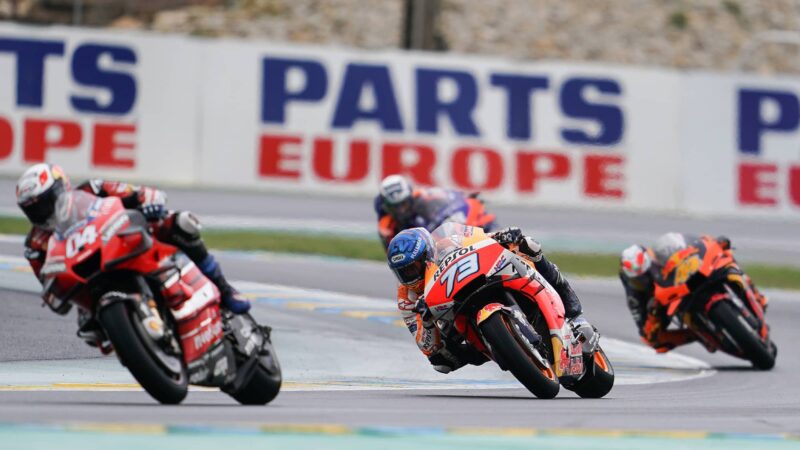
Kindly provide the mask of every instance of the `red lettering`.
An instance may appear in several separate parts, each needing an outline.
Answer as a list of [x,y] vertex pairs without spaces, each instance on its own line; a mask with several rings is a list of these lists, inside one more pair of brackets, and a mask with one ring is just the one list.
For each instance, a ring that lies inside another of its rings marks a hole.
[[740,204],[745,205],[777,205],[777,200],[775,190],[777,187],[777,166],[774,164],[752,163],[741,163],[739,166],[739,186],[738,199]]
[[135,165],[134,155],[136,126],[132,124],[105,124],[97,123],[94,129],[94,138],[92,154],[92,165],[98,167],[125,168],[133,168]]
[[363,179],[368,175],[369,167],[369,143],[365,141],[352,141],[349,146],[349,163],[347,171],[344,176],[336,176],[334,173],[333,152],[333,140],[325,138],[319,138],[314,140],[313,167],[314,171],[318,177],[324,180],[347,182],[355,182]]
[[546,179],[557,180],[565,179],[570,173],[570,159],[565,155],[556,153],[536,152],[538,153],[526,152],[519,152],[517,155],[517,188],[519,192],[535,192],[537,183],[540,180]]
[[622,167],[624,162],[622,157],[617,155],[586,155],[584,162],[584,194],[589,197],[623,198],[624,194],[622,187],[623,177]]
[[[300,169],[299,165],[300,157],[300,151],[295,151],[289,154],[290,145],[298,146],[303,140],[297,136],[287,136],[263,135],[261,138],[259,164],[259,175],[263,177],[288,178],[292,178],[296,179],[300,177]],[[295,163],[290,167],[286,168],[286,163]]]
[[382,150],[382,177],[394,174],[400,174],[409,176],[414,182],[426,185],[434,185],[436,184],[433,178],[433,171],[436,161],[436,152],[430,146],[419,144],[395,143],[385,143]]
[[44,162],[46,152],[51,149],[74,149],[81,143],[82,137],[82,130],[78,123],[68,121],[50,120],[27,119],[24,126],[25,132],[23,158],[25,162],[34,163]]
[[13,129],[10,122],[7,119],[0,117],[0,159],[7,159],[11,154],[13,150]]
[[790,201],[796,206],[800,206],[800,166],[792,166],[789,170],[789,193]]
[[[493,149],[481,147],[462,147],[455,150],[452,162],[452,174],[454,183],[459,187],[464,189],[479,190],[490,190],[497,189],[502,183],[504,170],[502,158],[500,154]],[[478,155],[484,160],[480,161],[486,164],[475,163],[475,165],[482,169],[484,182],[480,184],[473,182],[470,170],[470,166],[474,155]]]

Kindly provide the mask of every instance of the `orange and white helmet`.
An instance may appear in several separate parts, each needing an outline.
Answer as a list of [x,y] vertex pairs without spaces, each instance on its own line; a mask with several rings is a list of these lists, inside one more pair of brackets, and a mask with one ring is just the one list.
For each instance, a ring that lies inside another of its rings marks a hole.
[[35,225],[44,226],[54,213],[56,201],[62,193],[70,189],[69,180],[60,167],[46,163],[42,163],[29,167],[20,177],[16,186],[16,193],[17,203],[28,218]]
[[636,278],[641,276],[646,273],[652,265],[652,258],[649,251],[641,245],[632,245],[623,250],[621,257],[621,269],[624,275],[629,278]]

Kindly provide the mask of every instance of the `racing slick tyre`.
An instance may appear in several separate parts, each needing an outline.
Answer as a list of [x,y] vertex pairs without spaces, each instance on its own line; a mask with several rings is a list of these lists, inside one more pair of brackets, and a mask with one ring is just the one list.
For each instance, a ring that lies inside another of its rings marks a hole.
[[726,301],[721,301],[716,304],[709,313],[711,320],[723,329],[727,334],[742,351],[742,357],[751,361],[754,367],[760,370],[769,370],[774,367],[777,348],[770,342],[764,342],[756,331],[736,309],[733,305]]
[[492,353],[526,388],[538,398],[547,399],[552,399],[559,393],[560,384],[554,371],[550,366],[542,368],[524,342],[525,337],[520,335],[510,319],[505,314],[497,313],[492,315],[480,325],[481,332],[488,342]]
[[188,378],[185,365],[180,361],[180,373],[172,373],[157,362],[157,357],[151,353],[143,339],[150,339],[138,331],[125,302],[115,302],[100,310],[99,320],[112,344],[122,364],[126,366],[130,372],[143,388],[155,399],[163,404],[178,404],[186,397],[188,390]]
[[238,391],[234,393],[229,394],[242,405],[265,405],[274,399],[279,393],[282,382],[280,371],[276,374],[271,375],[260,363],[256,368],[250,382]]
[[[612,366],[602,348],[598,347],[592,356],[591,361],[594,365],[593,369],[587,369],[587,373],[572,387],[573,391],[583,398],[602,398],[612,389],[615,379],[614,371]],[[588,357],[583,360],[586,361]]]

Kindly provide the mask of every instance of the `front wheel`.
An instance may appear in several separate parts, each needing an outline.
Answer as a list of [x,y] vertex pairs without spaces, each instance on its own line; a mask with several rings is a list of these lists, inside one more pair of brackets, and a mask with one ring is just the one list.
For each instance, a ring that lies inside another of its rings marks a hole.
[[709,313],[711,320],[721,328],[728,339],[732,340],[735,345],[741,350],[741,357],[750,361],[756,369],[769,370],[774,368],[777,349],[773,343],[762,340],[758,333],[736,309],[732,304],[726,301],[722,301],[717,303]]
[[151,354],[143,340],[150,338],[137,331],[136,316],[131,314],[125,302],[120,301],[111,304],[101,310],[99,316],[99,320],[119,357],[121,361],[139,383],[154,399],[164,404],[178,404],[186,397],[188,390],[188,378],[185,364],[179,360],[180,373],[174,373],[158,363],[155,355]]
[[496,359],[500,360],[514,376],[519,381],[532,393],[538,398],[547,399],[553,399],[558,393],[561,385],[551,366],[542,367],[531,352],[524,336],[519,332],[511,319],[503,313],[495,313],[483,322],[480,326],[481,331]]
[[[608,394],[612,388],[615,380],[614,370],[602,348],[598,347],[596,351],[592,354],[591,359],[585,356],[584,361],[587,362],[586,374],[574,385],[572,390],[582,398],[601,398]],[[588,364],[593,364],[593,367],[588,367]]]

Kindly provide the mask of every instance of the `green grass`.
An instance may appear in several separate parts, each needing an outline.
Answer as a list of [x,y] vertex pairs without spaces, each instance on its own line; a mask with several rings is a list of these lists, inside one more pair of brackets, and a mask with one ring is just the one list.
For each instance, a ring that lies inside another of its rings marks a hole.
[[0,217],[0,234],[27,234],[30,229],[30,224],[25,218],[9,217]]
[[[219,249],[244,250],[257,250],[279,252],[314,254],[385,262],[385,256],[378,239],[349,238],[345,237],[284,232],[206,230],[204,234],[204,238],[209,247]],[[559,266],[565,272],[577,275],[607,277],[616,277],[618,273],[618,256],[611,254],[576,253],[562,252],[548,252],[548,258]],[[800,290],[800,268],[760,264],[746,264],[744,268],[758,286]],[[25,219],[0,217],[0,234],[25,234],[30,226]]]
[[294,253],[304,253],[379,261],[385,261],[385,255],[377,237],[373,240],[320,235],[310,235],[297,233],[252,231],[230,231],[208,230],[203,233],[203,238],[209,247],[223,249],[248,250],[257,250]]

